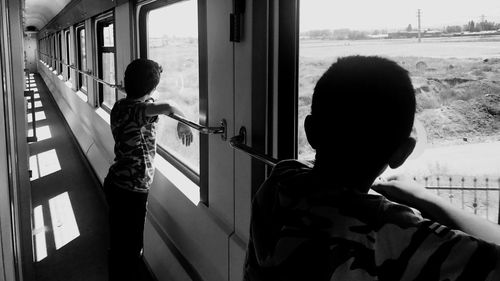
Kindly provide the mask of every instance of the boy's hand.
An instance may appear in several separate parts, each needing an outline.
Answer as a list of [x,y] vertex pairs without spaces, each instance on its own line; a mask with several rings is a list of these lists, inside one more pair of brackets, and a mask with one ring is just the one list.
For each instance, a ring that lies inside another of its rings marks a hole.
[[192,143],[193,139],[193,135],[190,127],[184,124],[179,122],[177,126],[177,131],[179,139],[181,139],[183,145],[188,146]]
[[394,176],[384,180],[378,180],[373,184],[372,189],[379,193],[383,195],[390,200],[416,208],[418,208],[418,202],[425,199],[429,192],[424,186],[420,184],[413,180],[403,178],[399,176]]

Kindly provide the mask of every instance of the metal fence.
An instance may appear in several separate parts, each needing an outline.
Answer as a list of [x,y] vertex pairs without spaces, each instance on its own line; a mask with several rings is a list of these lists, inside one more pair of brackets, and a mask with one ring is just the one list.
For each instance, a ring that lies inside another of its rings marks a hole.
[[500,177],[496,178],[487,177],[446,175],[435,175],[437,176],[414,177],[415,180],[423,184],[429,189],[434,191],[440,196],[448,199],[450,203],[460,207],[465,210],[487,219],[490,221],[500,224],[500,211],[499,207],[500,193]]

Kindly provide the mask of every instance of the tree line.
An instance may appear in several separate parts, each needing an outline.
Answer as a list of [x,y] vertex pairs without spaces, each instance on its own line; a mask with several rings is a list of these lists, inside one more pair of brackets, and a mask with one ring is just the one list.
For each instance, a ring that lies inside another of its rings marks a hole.
[[[305,36],[312,39],[335,40],[351,40],[368,39],[371,35],[375,35],[386,34],[389,32],[385,29],[379,29],[371,31],[365,31],[353,30],[346,28],[341,29],[320,29],[307,31],[301,33],[301,36]],[[468,23],[462,26],[458,25],[447,26],[442,29],[444,33],[478,32],[483,31],[500,30],[500,23],[492,22],[485,20],[479,22],[475,22],[471,19]],[[410,32],[415,30],[410,23],[404,31]]]

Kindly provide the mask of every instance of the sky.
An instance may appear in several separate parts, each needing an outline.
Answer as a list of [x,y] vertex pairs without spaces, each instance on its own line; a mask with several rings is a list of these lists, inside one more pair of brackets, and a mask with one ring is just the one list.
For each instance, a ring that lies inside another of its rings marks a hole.
[[149,13],[148,20],[149,37],[161,37],[165,35],[183,37],[198,37],[197,6],[197,1],[193,0],[188,1],[183,1],[154,10]]
[[[422,28],[443,27],[449,25],[465,25],[469,20],[480,21],[483,15],[486,20],[500,23],[500,0],[359,0],[300,0],[300,27],[301,31],[316,29],[335,29],[346,28],[360,30],[386,29],[390,30],[405,29],[410,23],[415,29],[418,25],[417,10],[421,8],[421,18]],[[177,3],[152,11],[149,15],[149,31],[150,37],[160,37],[165,34],[173,36],[187,37],[197,37],[197,1],[191,0]]]
[[483,14],[486,20],[500,23],[500,0],[384,0],[300,0],[300,28],[302,32],[313,29],[332,29],[347,28],[360,30],[387,29],[398,29],[405,28],[410,24],[414,27],[418,27],[417,10],[421,8],[421,20],[422,28],[442,27],[448,25],[465,25],[469,20],[480,21]]

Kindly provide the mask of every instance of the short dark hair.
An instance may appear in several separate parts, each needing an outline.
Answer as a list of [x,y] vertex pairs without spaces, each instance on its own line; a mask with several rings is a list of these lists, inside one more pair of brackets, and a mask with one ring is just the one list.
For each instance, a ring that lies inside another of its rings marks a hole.
[[404,139],[409,137],[413,126],[416,103],[414,91],[408,71],[389,59],[375,56],[351,56],[340,58],[324,73],[315,86],[312,100],[311,115],[322,124],[315,125],[316,129],[332,130],[336,140],[326,138],[318,144],[327,150],[335,146],[340,146],[340,150],[335,148],[337,154],[345,153],[348,157],[354,152],[354,157],[372,157],[377,162],[386,161]]
[[139,58],[133,61],[126,68],[124,80],[125,80],[125,89],[128,98],[139,98],[144,96],[150,92],[158,85],[160,80],[160,76],[162,72],[162,68],[159,64],[152,60]]

